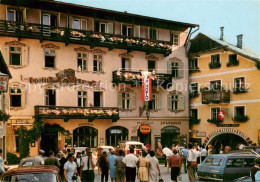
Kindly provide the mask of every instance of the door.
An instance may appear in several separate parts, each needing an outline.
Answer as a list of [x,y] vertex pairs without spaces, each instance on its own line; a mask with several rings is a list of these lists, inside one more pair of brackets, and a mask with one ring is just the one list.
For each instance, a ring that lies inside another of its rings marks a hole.
[[127,58],[122,58],[122,70],[125,71],[129,71],[130,69],[130,60]]
[[56,91],[54,90],[46,90],[46,105],[55,106],[56,104]]
[[53,151],[55,154],[58,150],[58,134],[42,134],[41,139],[41,150],[42,148],[45,152],[45,155],[48,155],[50,151]]
[[52,26],[57,26],[57,16],[55,15],[51,15],[50,24]]
[[148,71],[151,72],[154,70],[155,70],[155,63],[156,65],[155,60],[148,60]]
[[102,93],[100,92],[94,92],[94,107],[102,107]]

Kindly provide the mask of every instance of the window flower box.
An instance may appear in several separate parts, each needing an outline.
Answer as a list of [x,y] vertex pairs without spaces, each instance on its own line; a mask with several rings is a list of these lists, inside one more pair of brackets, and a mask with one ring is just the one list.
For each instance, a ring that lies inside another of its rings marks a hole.
[[221,120],[214,118],[212,119],[208,119],[207,121],[214,124],[218,124],[222,122]]
[[246,115],[236,115],[233,119],[233,121],[240,122],[247,122],[249,119],[250,118]]
[[189,95],[189,98],[194,98],[199,96],[199,94],[196,90],[195,92],[191,92]]
[[233,93],[237,95],[237,94],[244,93],[248,92],[249,91],[245,88],[234,88]]
[[234,60],[229,60],[229,61],[226,65],[228,66],[226,67],[234,66],[238,66],[239,65],[239,61],[236,59]]
[[196,118],[192,117],[191,117],[189,121],[189,124],[199,124],[201,120],[201,119]]
[[217,69],[221,67],[221,63],[217,62],[210,62],[209,64],[209,68],[212,69]]

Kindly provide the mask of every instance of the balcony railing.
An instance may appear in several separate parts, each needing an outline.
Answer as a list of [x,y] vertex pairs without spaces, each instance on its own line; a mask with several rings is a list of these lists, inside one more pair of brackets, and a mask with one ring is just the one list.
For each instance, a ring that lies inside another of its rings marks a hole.
[[229,103],[230,101],[230,91],[203,91],[205,92],[201,92],[202,98],[202,104],[217,103],[223,102],[225,103]]
[[63,42],[67,45],[70,43],[88,45],[92,48],[97,47],[107,47],[110,51],[114,48],[119,49],[127,49],[128,52],[133,51],[142,51],[147,53],[145,54],[155,53],[162,54],[167,57],[172,51],[172,47],[170,41],[160,41],[134,37],[132,38],[120,35],[108,34],[97,32],[83,30],[73,29],[62,27],[44,25],[40,24],[28,23],[15,22],[11,21],[0,20],[0,35],[11,36],[21,38],[30,38],[44,40],[56,41]]
[[110,119],[114,122],[115,122],[120,119],[119,118],[119,109],[117,108],[103,107],[77,107],[57,106],[35,106],[35,117],[40,117],[50,119],[64,119],[64,121],[68,121],[70,119],[88,119],[89,123],[96,119]]
[[[142,75],[140,71],[139,72],[133,71],[113,71],[113,77],[112,82],[117,85],[122,83],[125,84],[129,84],[133,87],[140,85],[142,85]],[[155,73],[156,74],[152,74],[152,85],[155,86],[160,86],[164,88],[165,89],[170,88],[172,85],[172,76],[171,74]]]

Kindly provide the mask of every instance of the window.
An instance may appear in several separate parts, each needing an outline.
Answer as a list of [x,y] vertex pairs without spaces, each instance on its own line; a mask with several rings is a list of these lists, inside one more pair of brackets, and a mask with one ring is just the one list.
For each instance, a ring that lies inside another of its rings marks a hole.
[[131,96],[129,95],[132,95],[128,92],[123,92],[122,95],[122,109],[130,109],[130,104]]
[[148,60],[148,70],[149,72],[153,72],[153,70],[156,70],[156,61],[154,60]]
[[213,90],[219,90],[221,87],[221,80],[217,80],[215,81],[210,81],[210,89]]
[[191,118],[195,118],[198,119],[198,109],[190,109],[190,116]]
[[77,67],[79,71],[83,70],[87,70],[87,57],[85,53],[78,53],[77,56],[78,57],[77,60]]
[[57,16],[52,14],[44,14],[42,15],[43,17],[42,16],[43,25],[53,26],[57,26]]
[[87,20],[85,19],[73,19],[72,28],[75,29],[87,30]]
[[211,119],[218,119],[218,113],[220,110],[220,108],[218,107],[216,108],[211,108]]
[[198,59],[196,58],[192,59],[190,59],[189,64],[190,62],[189,67],[190,69],[194,69],[198,68]]
[[128,110],[132,110],[136,109],[136,95],[133,91],[129,90],[130,91],[122,91],[118,92],[117,104],[119,109]]
[[211,63],[214,64],[220,64],[220,55],[218,54],[216,55],[212,55],[211,58]]
[[217,158],[207,158],[207,159],[204,163],[204,165],[215,166],[220,166],[218,167],[222,166],[223,162],[223,159]]
[[172,34],[172,37],[173,45],[178,46],[179,46],[179,34]]
[[168,95],[168,110],[173,111],[179,111],[184,110],[184,96],[180,94],[176,93],[172,93]]
[[52,49],[45,49],[45,67],[48,68],[55,68],[55,61],[56,51]]
[[80,19],[73,19],[73,21],[72,28],[75,29],[80,29]]
[[245,106],[235,106],[235,116],[245,116]]
[[122,58],[122,71],[130,71],[130,58]]
[[86,107],[87,105],[87,92],[85,91],[78,91],[78,107]]
[[133,30],[132,26],[122,25],[122,35],[127,36],[133,36]]
[[248,158],[246,159],[245,157],[244,162],[244,167],[246,167],[250,168],[254,166],[254,159],[250,158]]
[[234,81],[234,87],[236,90],[239,89],[245,89],[245,77],[237,77],[239,78],[235,78]]
[[198,83],[191,83],[190,86],[190,93],[198,93]]
[[14,10],[8,10],[7,15],[7,20],[10,21],[16,21],[16,11]]
[[152,100],[150,101],[148,101],[148,109],[151,110],[157,110],[157,102],[158,102],[157,98],[157,94],[153,93],[152,96]]
[[113,127],[112,127],[106,130],[106,145],[111,146],[119,146],[120,142],[123,141],[127,141],[128,139],[128,129],[125,128],[120,126],[115,126]]
[[95,24],[95,30],[96,32],[105,33],[113,34],[113,23],[108,23],[96,21]]
[[102,66],[103,60],[103,55],[99,54],[95,54],[94,57],[93,67],[93,71],[100,72],[104,71],[103,70]]
[[56,104],[56,91],[51,89],[50,90],[46,90],[45,93],[45,103],[46,105],[55,106]]
[[103,107],[102,98],[102,92],[94,92],[94,107]]
[[10,93],[10,107],[22,107],[22,93],[21,89],[17,89],[11,88]]
[[22,50],[21,52],[21,47],[11,46],[10,47],[10,65],[21,65],[21,54]]
[[150,28],[149,31],[149,39],[156,40],[157,40],[157,33],[158,33],[157,29],[154,29]]
[[243,167],[243,159],[229,159],[227,162],[227,163],[226,167],[229,168],[235,168],[239,167],[239,168]]
[[229,63],[233,63],[231,62],[237,61],[237,55],[235,54],[230,54],[229,57]]

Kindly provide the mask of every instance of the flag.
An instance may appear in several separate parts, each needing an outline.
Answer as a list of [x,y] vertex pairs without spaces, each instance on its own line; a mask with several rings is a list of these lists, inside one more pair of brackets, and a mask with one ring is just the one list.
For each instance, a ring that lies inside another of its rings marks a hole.
[[146,72],[142,72],[142,100],[145,101],[151,101],[152,99],[152,87],[151,72],[144,71]]

